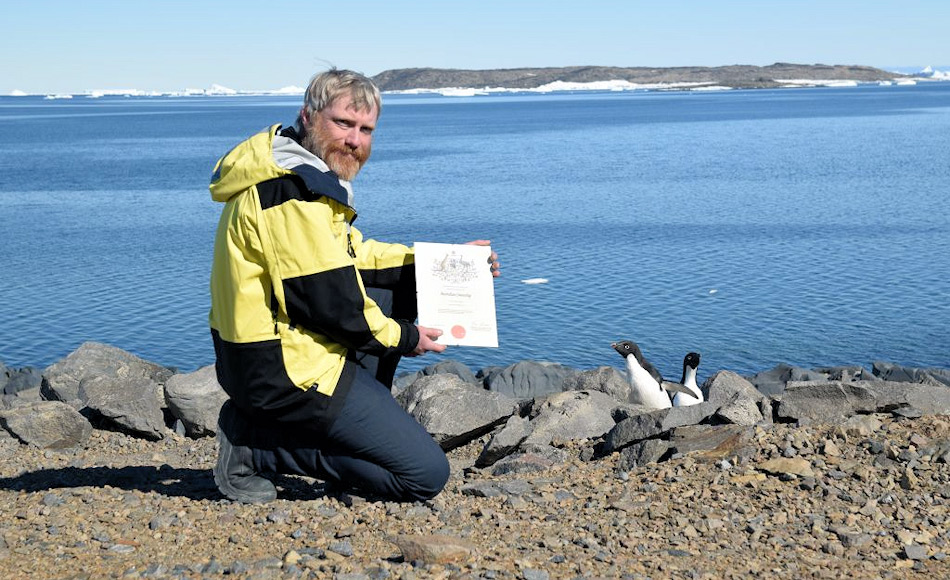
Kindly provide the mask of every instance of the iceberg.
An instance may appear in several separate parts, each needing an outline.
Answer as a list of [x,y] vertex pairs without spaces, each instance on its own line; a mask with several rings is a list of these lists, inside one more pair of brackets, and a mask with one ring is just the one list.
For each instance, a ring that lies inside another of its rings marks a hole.
[[15,90],[17,89],[10,91],[9,96],[19,97],[22,96],[28,96],[28,93],[25,92],[21,90]]
[[854,87],[858,86],[858,82],[854,80],[848,80],[828,79],[824,80],[820,79],[774,79],[775,82],[795,86],[805,86],[814,87],[818,86],[831,87]]

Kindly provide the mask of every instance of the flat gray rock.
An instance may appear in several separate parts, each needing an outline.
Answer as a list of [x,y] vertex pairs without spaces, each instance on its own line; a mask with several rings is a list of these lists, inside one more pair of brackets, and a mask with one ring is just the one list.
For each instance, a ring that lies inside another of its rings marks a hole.
[[69,405],[58,401],[41,401],[23,405],[12,409],[0,411],[0,424],[18,439],[35,447],[55,449],[73,447],[85,442],[92,433],[92,426],[85,417]]
[[218,415],[221,407],[228,397],[218,382],[214,365],[209,365],[192,373],[172,375],[166,382],[164,391],[166,404],[174,417],[181,420],[184,426],[186,435],[193,437],[212,436],[216,434]]
[[151,440],[158,440],[164,437],[167,430],[162,409],[164,403],[154,382],[145,377],[120,378],[112,376],[100,376],[86,379],[80,383],[79,398],[85,402],[85,408],[97,419],[102,420],[109,425],[131,435]]
[[531,427],[528,419],[514,414],[507,421],[503,427],[495,432],[482,450],[475,462],[475,466],[484,467],[492,464],[515,451],[531,432]]
[[782,419],[803,422],[840,422],[853,415],[861,413],[888,412],[901,411],[912,415],[931,414],[950,414],[950,388],[942,385],[885,381],[861,381],[850,383],[828,382],[789,383],[775,412]]
[[753,439],[753,431],[751,427],[742,425],[690,425],[677,428],[672,431],[669,441],[670,452],[679,454],[699,453],[699,457],[710,461],[714,461],[734,457],[747,458],[753,455],[755,450],[751,444]]
[[530,432],[522,445],[546,445],[556,441],[564,441],[599,438],[615,426],[615,422],[612,416],[613,409],[617,404],[616,400],[599,391],[567,391],[549,396],[542,401],[531,411]]
[[45,399],[69,402],[80,399],[80,385],[82,381],[97,377],[110,377],[128,381],[143,379],[160,386],[173,374],[172,370],[144,360],[130,353],[112,346],[94,342],[86,342],[64,359],[49,366],[43,371],[42,392]]
[[487,433],[517,413],[519,406],[517,401],[500,393],[488,391],[465,381],[453,374],[438,374],[422,377],[397,395],[397,400],[434,438],[446,450],[465,444]]

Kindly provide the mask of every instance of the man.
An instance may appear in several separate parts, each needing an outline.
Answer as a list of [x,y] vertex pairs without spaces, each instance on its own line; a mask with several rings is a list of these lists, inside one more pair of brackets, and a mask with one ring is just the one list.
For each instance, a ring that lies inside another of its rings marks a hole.
[[[215,348],[218,380],[230,398],[221,409],[219,420],[219,457],[213,472],[217,486],[227,498],[244,502],[265,502],[276,498],[276,487],[267,476],[278,473],[299,474],[322,479],[335,488],[404,502],[432,498],[441,491],[450,473],[445,455],[429,434],[395,402],[389,390],[399,357],[444,351],[439,330],[416,325],[413,254],[409,247],[366,239],[352,224],[356,217],[351,182],[368,158],[381,105],[380,93],[370,79],[351,71],[333,69],[312,78],[294,128],[275,125],[239,144],[217,162],[210,187],[213,200],[225,202],[216,234],[211,280],[210,325]],[[385,305],[386,311],[367,293],[369,288]],[[493,255],[492,274],[497,275],[497,256]]]

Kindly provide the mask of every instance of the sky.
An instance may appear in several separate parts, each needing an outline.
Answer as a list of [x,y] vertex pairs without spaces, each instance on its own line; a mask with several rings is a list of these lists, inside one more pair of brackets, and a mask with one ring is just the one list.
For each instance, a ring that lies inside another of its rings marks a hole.
[[9,0],[0,7],[0,96],[16,91],[41,94],[113,90],[173,91],[210,88],[213,83],[238,90],[271,90],[289,86],[305,86],[313,74],[330,66],[353,69],[371,76],[389,69],[421,67],[479,69],[589,65],[670,67],[674,66],[767,65],[776,62],[871,65],[887,69],[950,65],[950,3],[946,0],[584,0],[361,0],[354,2],[263,0],[131,0],[113,1]]

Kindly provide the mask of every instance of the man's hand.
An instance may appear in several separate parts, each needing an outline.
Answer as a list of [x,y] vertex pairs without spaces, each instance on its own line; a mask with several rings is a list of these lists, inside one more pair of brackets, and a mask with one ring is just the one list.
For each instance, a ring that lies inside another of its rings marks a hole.
[[415,349],[407,355],[412,357],[424,355],[427,352],[434,352],[441,353],[446,349],[446,345],[440,344],[434,341],[443,334],[441,330],[416,325],[419,333],[419,341]]
[[[489,260],[490,267],[493,277],[500,277],[500,263],[498,260],[498,254],[493,250],[491,253]],[[465,245],[490,246],[492,241],[488,240],[475,240],[466,243]]]

